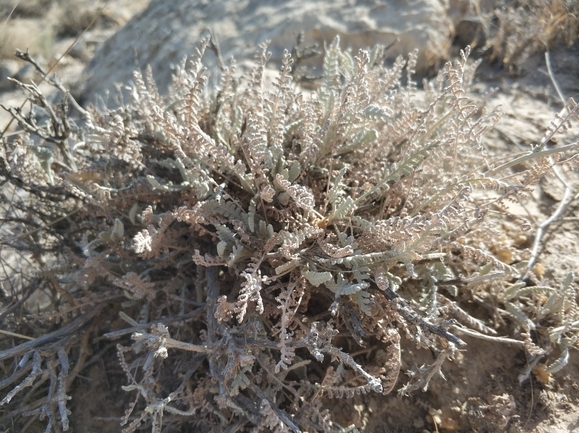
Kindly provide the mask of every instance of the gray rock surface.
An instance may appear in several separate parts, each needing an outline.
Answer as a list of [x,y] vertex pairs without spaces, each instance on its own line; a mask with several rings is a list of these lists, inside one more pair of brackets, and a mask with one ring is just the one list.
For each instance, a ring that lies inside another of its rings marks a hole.
[[5,59],[0,61],[0,91],[9,90],[15,88],[15,85],[11,82],[7,80],[7,78],[16,76],[20,68],[20,65],[18,61],[9,59]]
[[[115,88],[115,83],[125,83],[131,80],[133,69],[143,69],[150,64],[161,92],[167,89],[172,73],[170,64],[176,64],[186,55],[191,55],[202,37],[212,32],[219,41],[223,59],[232,55],[239,61],[252,58],[258,43],[271,39],[272,65],[277,67],[284,49],[294,48],[298,33],[303,32],[305,47],[317,43],[321,48],[339,34],[343,47],[354,50],[378,44],[388,45],[396,41],[387,54],[393,58],[400,54],[405,55],[415,48],[421,49],[417,70],[418,74],[448,56],[452,29],[452,25],[447,16],[448,5],[442,0],[335,0],[331,2],[324,0],[234,0],[153,0],[143,12],[132,19],[100,49],[85,70],[86,82],[83,101],[95,101],[100,97],[107,101],[107,94]],[[211,71],[216,64],[215,56],[208,54],[204,60]],[[317,62],[321,63],[323,56],[318,56]]]

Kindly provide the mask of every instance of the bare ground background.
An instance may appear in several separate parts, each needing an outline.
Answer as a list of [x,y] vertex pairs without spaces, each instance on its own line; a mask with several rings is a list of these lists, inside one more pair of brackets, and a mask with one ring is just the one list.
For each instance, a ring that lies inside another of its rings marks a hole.
[[[343,407],[341,425],[355,424],[367,432],[470,432],[579,432],[579,355],[573,350],[566,369],[552,375],[542,375],[536,370],[521,384],[518,377],[528,364],[523,351],[511,346],[464,337],[469,346],[454,362],[444,365],[445,378],[434,377],[427,392],[415,392],[411,397],[399,397],[395,392],[385,396],[368,395],[354,397],[354,402],[335,399],[334,406]],[[94,18],[95,23],[59,62],[54,71],[73,92],[80,87],[81,73],[97,47],[147,5],[146,1],[119,0],[110,2],[101,10],[104,3],[80,0],[32,0],[23,2],[0,31],[0,55],[7,75],[16,75],[20,80],[35,79],[33,71],[11,55],[15,48],[29,49],[31,54],[42,56],[39,61],[51,68]],[[509,65],[496,61],[490,62],[488,52],[474,52],[485,59],[479,70],[476,88],[481,95],[496,87],[490,99],[492,106],[501,105],[505,115],[486,140],[489,151],[508,154],[538,141],[562,106],[551,82],[542,51]],[[98,348],[100,356],[87,366],[72,393],[71,408],[73,412],[71,431],[78,432],[120,431],[119,422],[127,402],[120,387],[125,375],[115,362],[116,356],[104,357],[107,351],[114,352],[114,343],[103,341]],[[542,241],[538,260],[544,284],[558,287],[569,272],[575,272],[575,285],[579,274],[579,205],[576,195],[564,216],[550,225]],[[514,205],[511,212],[530,218],[536,225],[528,232],[521,232],[515,223],[505,229],[508,243],[522,254],[532,248],[537,225],[549,218],[563,198],[563,186],[557,178],[547,178],[527,203]],[[561,86],[565,96],[579,99],[579,44],[558,44],[550,52],[553,75]],[[432,363],[435,357],[429,352],[409,346],[403,348],[401,375],[414,367]],[[23,101],[22,95],[9,85],[0,84],[0,100],[4,105],[17,106]],[[576,141],[579,136],[576,128],[557,138],[562,144]],[[579,175],[576,170],[565,173],[576,194],[579,189]],[[10,12],[13,1],[0,1],[0,12],[3,22]],[[3,129],[10,119],[3,110],[0,114],[0,125]],[[43,431],[42,422],[29,427],[28,431]],[[484,311],[484,306],[472,305],[472,310]],[[507,251],[496,251],[497,256],[512,254]],[[497,328],[513,326],[505,321]],[[18,130],[13,124],[9,133]]]

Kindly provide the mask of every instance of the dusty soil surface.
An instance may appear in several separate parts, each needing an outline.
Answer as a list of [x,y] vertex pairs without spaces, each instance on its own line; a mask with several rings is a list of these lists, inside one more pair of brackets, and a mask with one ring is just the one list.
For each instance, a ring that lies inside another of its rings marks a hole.
[[[426,391],[416,391],[411,396],[401,397],[395,392],[385,396],[368,395],[332,401],[330,405],[339,409],[341,425],[354,424],[364,432],[539,432],[551,433],[579,431],[579,354],[573,350],[567,367],[552,375],[543,375],[536,371],[519,380],[529,362],[522,350],[510,345],[464,337],[467,346],[454,361],[446,363],[443,369],[444,377],[434,377]],[[76,89],[83,68],[99,45],[134,14],[146,7],[146,1],[114,0],[100,13],[103,3],[84,1],[37,1],[22,2],[36,5],[12,17],[1,32],[2,55],[7,58],[9,49],[30,47],[32,54],[41,53],[45,66],[53,68],[65,85]],[[519,76],[512,76],[498,66],[483,63],[475,87],[481,95],[496,87],[490,99],[490,106],[501,105],[505,114],[495,129],[487,136],[485,144],[490,152],[514,152],[538,142],[562,106],[554,90],[542,55],[535,55],[519,66]],[[103,341],[100,354],[82,373],[72,394],[72,432],[120,431],[119,421],[128,403],[120,387],[125,379],[121,368],[114,364],[114,343]],[[579,202],[576,195],[563,217],[550,225],[540,244],[538,261],[543,279],[542,284],[558,287],[569,272],[575,272],[575,285],[579,274]],[[521,251],[532,249],[535,240],[536,228],[556,210],[563,197],[564,186],[556,177],[545,179],[527,203],[513,205],[511,211],[531,220],[534,228],[523,234],[514,225],[504,233],[512,233],[511,243]],[[553,72],[565,95],[579,100],[579,47],[577,43],[572,47],[559,47],[551,53]],[[434,354],[407,345],[403,350],[400,384],[406,371],[434,361]],[[11,87],[4,87],[0,97],[2,104],[9,106],[21,105],[23,96]],[[563,171],[575,194],[579,191],[579,174],[576,169]],[[578,126],[558,137],[558,143],[567,144],[578,140]],[[57,60],[73,44],[83,28],[96,17],[95,25],[82,35],[70,52],[56,65]],[[24,80],[35,77],[30,69],[18,64],[18,77]],[[0,11],[4,20],[14,2],[0,0]],[[3,109],[0,113],[0,126],[4,128],[9,118]],[[506,321],[497,328],[505,336],[511,323]],[[484,307],[472,304],[472,310],[484,317]],[[68,11],[73,5],[76,13]],[[33,32],[24,29],[42,29]]]

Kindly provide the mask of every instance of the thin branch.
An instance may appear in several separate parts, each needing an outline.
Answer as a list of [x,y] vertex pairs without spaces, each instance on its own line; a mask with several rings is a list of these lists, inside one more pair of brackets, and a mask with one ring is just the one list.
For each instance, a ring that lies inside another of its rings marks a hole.
[[405,301],[396,293],[389,288],[380,292],[390,301],[396,300],[398,304],[398,311],[410,322],[416,324],[426,331],[436,334],[452,343],[456,344],[458,346],[466,346],[465,342],[459,338],[445,330],[442,326],[433,324],[421,317],[412,310],[406,301]]
[[552,148],[547,149],[535,152],[531,151],[521,156],[511,160],[510,161],[490,170],[489,170],[482,174],[486,177],[490,177],[496,175],[501,171],[506,169],[523,163],[532,160],[536,159],[541,157],[548,156],[559,153],[569,150],[574,150],[575,147],[579,146],[579,140],[570,144],[558,147]]
[[[556,209],[549,218],[548,218],[538,226],[532,250],[531,257],[528,263],[524,277],[525,278],[534,265],[538,257],[543,238],[550,224],[563,216],[569,205],[574,199],[575,191],[569,182],[568,182],[559,166],[554,165],[553,170],[556,176],[563,185],[565,189],[563,198]],[[565,108],[565,98],[555,78],[550,65],[549,51],[545,51],[545,58],[550,78]]]
[[261,400],[267,400],[271,408],[275,413],[278,418],[289,428],[290,428],[292,432],[297,433],[301,433],[301,431],[298,426],[297,426],[292,422],[287,414],[282,410],[278,408],[276,404],[269,399],[262,391],[259,387],[252,383],[250,385],[251,388]]
[[525,345],[523,341],[515,340],[510,338],[504,337],[486,335],[469,329],[454,325],[450,328],[455,332],[461,333],[468,336],[484,340],[500,343],[511,344],[523,347]]
[[548,72],[549,76],[556,91],[560,99],[564,106],[565,106],[565,102],[567,99],[563,94],[557,82],[554,78],[554,75],[551,66],[550,58],[550,54],[548,50],[545,53],[545,59]]
[[24,335],[16,333],[6,330],[0,329],[0,334],[2,334],[14,337],[28,340],[34,340],[34,338]]
[[30,350],[40,347],[76,334],[81,329],[96,316],[97,316],[104,307],[104,305],[99,305],[80,316],[67,325],[56,331],[9,349],[0,352],[0,361],[13,358],[22,355]]
[[538,258],[539,252],[543,238],[550,224],[562,217],[569,205],[574,199],[574,195],[575,193],[572,187],[566,179],[558,166],[554,166],[553,169],[556,176],[563,184],[565,188],[564,195],[556,210],[552,213],[550,217],[544,221],[538,226],[531,254],[531,258],[529,259],[523,279],[526,277]]
[[204,308],[199,308],[195,310],[183,315],[179,316],[174,316],[157,321],[148,323],[141,324],[131,327],[122,329],[115,331],[109,332],[104,334],[104,337],[111,340],[117,339],[125,335],[140,331],[140,330],[148,328],[154,325],[159,324],[167,325],[174,322],[179,322],[188,320],[196,317],[200,315],[204,312]]

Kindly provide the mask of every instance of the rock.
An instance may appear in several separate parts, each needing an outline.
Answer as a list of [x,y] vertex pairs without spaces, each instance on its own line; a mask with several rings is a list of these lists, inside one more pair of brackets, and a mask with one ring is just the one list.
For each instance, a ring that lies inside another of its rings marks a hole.
[[20,64],[18,61],[9,59],[0,60],[0,91],[4,91],[13,89],[15,87],[14,83],[10,82],[7,78],[16,76],[20,68]]
[[[172,1],[152,0],[148,7],[129,22],[101,47],[85,70],[86,82],[83,101],[96,101],[100,97],[107,100],[107,94],[115,89],[115,83],[125,83],[131,80],[133,69],[144,69],[149,63],[161,92],[165,91],[170,82],[172,71],[169,65],[178,63],[183,57],[194,53],[200,39],[211,31],[219,40],[222,56],[225,60],[233,54],[238,61],[252,58],[258,44],[271,39],[272,65],[278,67],[284,49],[295,48],[297,35],[303,32],[305,46],[317,44],[321,47],[339,34],[344,47],[350,47],[353,51],[378,44],[388,45],[398,41],[387,52],[391,60],[400,54],[406,55],[415,48],[421,49],[416,70],[419,75],[448,56],[452,29],[451,21],[446,17],[447,7],[439,0],[367,0],[363,1],[345,0],[317,0],[301,1],[273,0],[266,2],[259,0],[178,0]],[[206,54],[205,62],[211,72],[216,66],[215,56]],[[320,65],[323,58],[320,54],[316,60]]]

